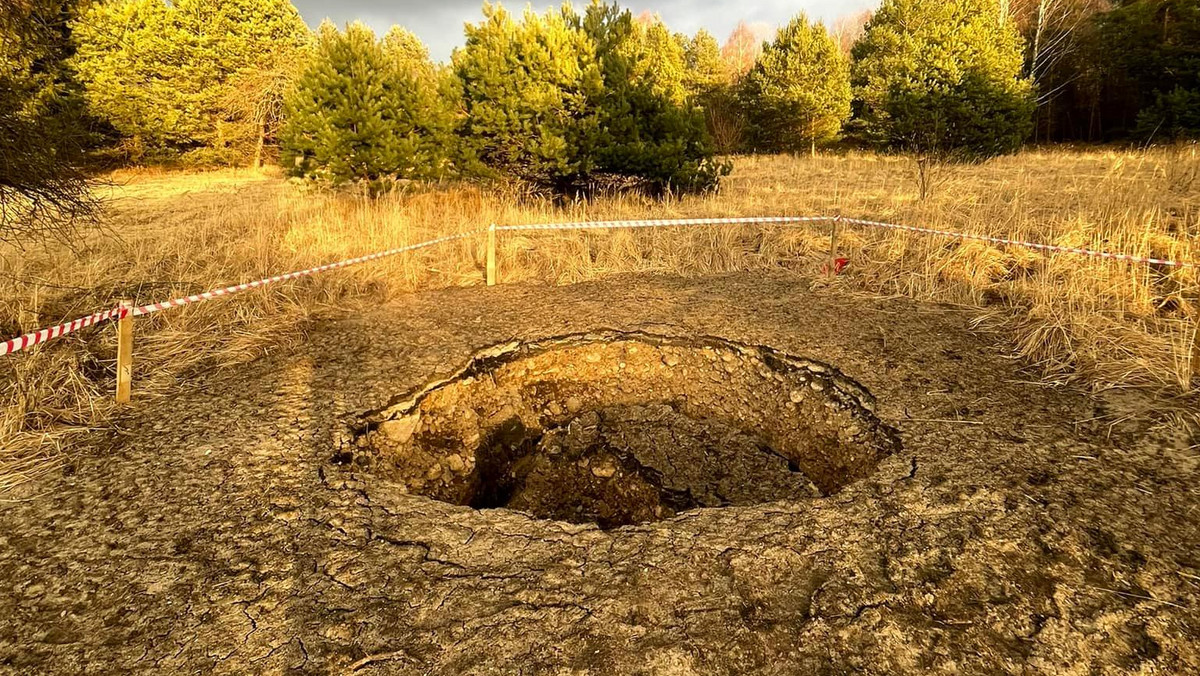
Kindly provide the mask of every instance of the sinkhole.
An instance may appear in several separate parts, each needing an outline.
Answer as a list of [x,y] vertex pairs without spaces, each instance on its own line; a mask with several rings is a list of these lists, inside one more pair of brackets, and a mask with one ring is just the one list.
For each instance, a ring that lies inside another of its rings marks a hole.
[[881,459],[900,449],[898,435],[875,416],[873,397],[860,385],[831,366],[766,348],[712,337],[689,338],[611,331],[503,344],[479,352],[453,376],[397,398],[384,409],[366,414],[358,424],[352,462],[374,474],[387,476],[410,493],[478,509],[511,509],[541,518],[614,527],[665,519],[689,510],[825,497],[870,474]]

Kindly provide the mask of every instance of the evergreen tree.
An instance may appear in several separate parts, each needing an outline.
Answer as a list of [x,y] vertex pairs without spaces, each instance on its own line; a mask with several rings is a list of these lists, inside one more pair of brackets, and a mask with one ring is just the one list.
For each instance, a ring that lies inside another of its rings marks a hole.
[[438,76],[434,65],[431,61],[426,46],[415,34],[400,26],[392,26],[382,39],[382,45],[385,55],[396,64],[400,71],[421,82],[426,86],[436,89]]
[[685,42],[684,59],[685,67],[684,84],[690,96],[699,101],[709,95],[732,85],[733,75],[728,65],[722,57],[720,47],[714,36],[702,28],[695,36]]
[[746,123],[744,111],[734,89],[734,73],[722,55],[720,46],[711,34],[702,29],[686,43],[685,50],[686,73],[684,82],[692,101],[702,109],[707,129],[716,149],[721,153],[729,154],[743,150]]
[[393,26],[383,38],[382,45],[385,56],[396,70],[397,77],[405,83],[405,92],[412,99],[405,103],[421,121],[423,132],[441,149],[434,155],[444,168],[433,173],[438,176],[447,173],[464,173],[466,163],[461,154],[461,145],[455,135],[455,116],[458,103],[458,86],[449,67],[432,63],[427,47],[416,35],[399,26]]
[[[95,4],[73,27],[77,50],[74,66],[84,87],[89,110],[128,139],[132,155],[139,156],[143,148],[159,148],[190,143],[191,136],[181,123],[182,105],[173,105],[177,97],[170,77],[160,63],[165,53],[171,50],[175,32],[168,7],[159,0],[128,0],[124,2],[104,2]],[[176,58],[186,58],[186,54],[175,54]]]
[[1022,77],[1022,42],[1015,26],[998,0],[885,0],[853,50],[854,61],[852,69],[858,117],[862,120],[868,138],[887,148],[910,150],[927,157],[948,158],[986,157],[1016,150],[1027,137],[1032,125],[1033,100],[1030,82]]
[[848,62],[843,56],[837,43],[820,23],[809,23],[804,14],[800,14],[776,35],[743,81],[742,92],[753,130],[755,147],[765,150],[795,151],[805,147],[815,154],[816,146],[836,139],[851,113],[851,93]]
[[697,190],[715,186],[720,176],[728,173],[729,165],[714,160],[715,151],[707,132],[702,111],[688,100],[683,75],[684,51],[659,20],[635,23],[629,11],[600,2],[593,2],[587,9],[581,25],[595,47],[603,75],[603,87],[597,100],[601,131],[596,140],[596,166],[602,172],[642,180],[659,189]]
[[[631,21],[632,29],[622,41],[618,56],[626,60],[629,65],[631,78],[650,89],[651,94],[678,105],[683,105],[688,97],[685,47],[669,30],[658,16],[647,15]],[[602,59],[609,55],[600,54]]]
[[64,0],[30,0],[16,5],[0,7],[0,147],[0,241],[16,240],[31,236],[64,235],[80,220],[92,217],[96,205],[90,194],[88,179],[80,168],[88,138],[82,104],[77,87],[65,64],[71,53],[69,23],[77,8],[74,2]]
[[1104,45],[1111,76],[1120,78],[1130,86],[1138,111],[1136,133],[1142,138],[1200,138],[1200,4],[1193,0],[1126,0],[1101,18],[1100,42]]
[[446,153],[451,121],[428,77],[432,69],[415,42],[402,49],[395,41],[382,45],[369,28],[355,22],[342,32],[327,23],[320,28],[314,59],[298,79],[295,90],[287,99],[281,141],[284,164],[293,175],[327,181],[334,185],[359,181],[374,191],[386,188],[392,180],[438,178],[448,171]]
[[466,44],[452,55],[453,70],[460,87],[463,116],[460,134],[464,140],[465,152],[493,171],[515,176],[534,183],[566,192],[594,170],[593,146],[599,130],[597,112],[590,102],[600,95],[603,84],[596,60],[595,48],[575,23],[573,15],[552,11],[542,16],[527,10],[519,23],[499,5],[483,5],[484,21],[466,27]]
[[145,149],[153,154],[193,152],[198,161],[227,161],[236,159],[239,120],[230,120],[226,103],[239,75],[260,66],[273,70],[282,53],[303,47],[309,32],[289,0],[177,0],[167,5],[163,0],[115,0],[97,3],[72,26],[79,50],[73,63],[85,88],[89,108],[131,141],[135,151]]
[[690,103],[685,82],[684,48],[657,18],[650,16],[636,22],[629,12],[594,1],[581,17],[569,5],[541,16],[527,11],[519,24],[500,7],[484,5],[485,21],[467,28],[467,44],[453,55],[453,69],[461,88],[463,123],[460,130],[467,154],[499,174],[509,174],[567,194],[594,184],[600,174],[662,188],[691,189],[712,186],[725,168],[715,161],[700,110]]
[[428,50],[418,37],[406,29],[394,25],[384,37],[382,43],[385,56],[394,64],[401,76],[411,78],[415,84],[414,95],[418,109],[427,111],[428,126],[443,145],[447,159],[457,157],[460,148],[454,133],[454,118],[459,102],[459,90],[451,68],[431,62]]

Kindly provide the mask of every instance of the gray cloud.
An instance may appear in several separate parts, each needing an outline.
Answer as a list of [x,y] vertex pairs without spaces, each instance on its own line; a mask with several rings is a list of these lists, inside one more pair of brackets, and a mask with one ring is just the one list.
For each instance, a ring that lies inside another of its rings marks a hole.
[[[383,34],[391,25],[401,25],[418,35],[428,45],[434,60],[447,60],[454,47],[463,44],[463,24],[481,19],[481,0],[293,0],[307,22],[314,27],[327,17],[340,25],[357,19]],[[736,3],[717,0],[628,0],[622,4],[637,14],[647,10],[659,14],[673,30],[691,34],[704,27],[722,42],[740,20],[780,25],[802,10],[812,18],[828,21],[878,4],[878,0],[762,0],[751,3]],[[535,8],[556,7],[559,3],[540,0],[532,3]],[[522,7],[524,3],[511,2],[506,5],[515,10]],[[575,5],[583,7],[587,0],[578,0]]]

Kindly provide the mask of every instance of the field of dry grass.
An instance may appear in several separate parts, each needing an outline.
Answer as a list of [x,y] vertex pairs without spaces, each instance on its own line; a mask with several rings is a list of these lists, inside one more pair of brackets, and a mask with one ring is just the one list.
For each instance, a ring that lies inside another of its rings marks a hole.
[[[1056,244],[1186,260],[1200,260],[1200,155],[1194,146],[1148,151],[1032,151],[980,165],[941,168],[935,175],[932,196],[920,201],[912,161],[871,155],[741,158],[719,193],[661,201],[625,195],[566,205],[526,198],[500,189],[449,185],[372,200],[305,189],[271,174],[235,170],[208,173],[120,172],[111,177],[105,226],[70,247],[55,243],[0,251],[0,334],[6,337],[110,306],[123,297],[146,303],[485,226],[554,220],[835,214]],[[1050,382],[1075,381],[1094,387],[1153,387],[1185,423],[1200,373],[1196,342],[1200,272],[1118,263],[879,230],[847,227],[839,237],[839,249],[852,263],[834,282],[882,294],[900,294],[978,307],[980,322],[1008,331],[1014,345]],[[195,372],[235,365],[303,339],[305,326],[312,318],[349,312],[419,288],[483,283],[482,237],[153,315],[137,323],[135,403],[168,394]],[[826,224],[801,227],[740,227],[506,234],[499,243],[502,280],[568,283],[617,272],[652,271],[697,275],[733,270],[785,268],[817,276],[830,244]],[[69,452],[73,432],[101,424],[109,417],[116,332],[106,326],[0,361],[0,492],[57,466]]]

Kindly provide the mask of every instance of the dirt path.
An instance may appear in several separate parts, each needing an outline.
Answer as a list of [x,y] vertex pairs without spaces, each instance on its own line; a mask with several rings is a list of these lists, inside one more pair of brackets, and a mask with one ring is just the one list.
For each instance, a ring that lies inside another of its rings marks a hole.
[[[319,326],[301,353],[281,355],[195,385],[124,420],[120,432],[100,432],[64,473],[0,508],[0,668],[23,673],[194,672],[482,674],[1200,673],[1200,516],[1196,461],[1130,426],[1110,428],[1101,403],[1037,384],[957,310],[902,300],[868,299],[757,274],[695,280],[634,276],[559,288],[509,286],[427,292],[358,318]],[[703,332],[833,364],[875,394],[879,418],[899,430],[904,450],[880,462],[875,473],[832,497],[687,512],[673,519],[610,530],[535,519],[504,510],[477,511],[406,494],[386,477],[335,461],[348,421],[459,367],[479,348],[510,339],[533,339],[604,328],[683,336]]]

